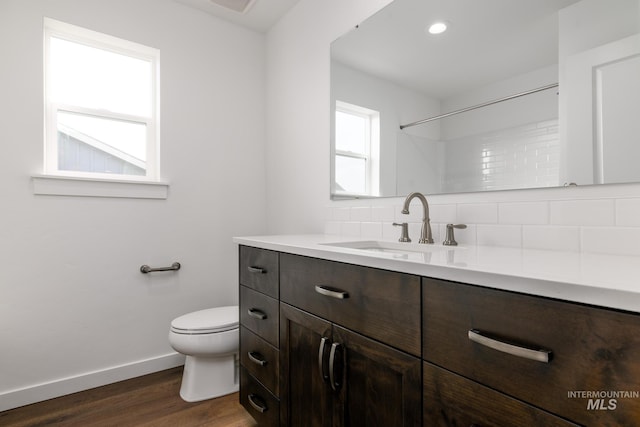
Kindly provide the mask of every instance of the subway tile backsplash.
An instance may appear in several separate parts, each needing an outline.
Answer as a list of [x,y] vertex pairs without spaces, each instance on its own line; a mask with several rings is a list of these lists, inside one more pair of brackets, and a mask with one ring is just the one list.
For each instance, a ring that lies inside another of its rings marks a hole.
[[480,224],[476,226],[476,236],[478,245],[489,246],[522,247],[522,237],[523,233],[521,225],[490,225]]
[[631,255],[640,256],[640,227],[585,227],[581,229],[582,246],[583,252],[601,253],[619,255]]
[[[446,223],[465,223],[469,228],[456,231],[456,239],[460,244],[492,246],[517,247],[521,248],[621,255],[640,255],[640,197],[637,197],[638,188],[632,187],[630,192],[633,197],[620,197],[621,189],[617,186],[610,193],[613,197],[603,197],[595,192],[595,197],[589,197],[589,190],[573,193],[579,197],[562,199],[557,192],[549,193],[552,197],[530,197],[520,200],[507,193],[494,193],[493,201],[484,202],[479,194],[452,196],[429,196],[431,225],[436,243],[444,240]],[[328,206],[324,233],[364,239],[376,239],[395,240],[400,236],[400,228],[392,225],[393,222],[408,222],[410,236],[415,242],[419,238],[422,218],[422,208],[416,199],[412,202],[409,215],[400,214],[404,198],[376,199],[346,202],[346,206],[338,201]]]
[[635,198],[631,199],[624,199],[616,200],[616,225],[621,226],[636,227],[640,227],[640,198]]
[[457,207],[457,222],[462,223],[489,224],[498,224],[498,205],[495,203],[482,203],[480,204],[459,204]]
[[584,200],[562,201],[555,201],[550,203],[550,223],[556,225],[571,225],[594,226],[613,226],[615,223],[615,200],[609,199],[601,199],[599,200]]
[[531,249],[541,249],[565,251],[577,252],[581,251],[580,227],[574,226],[533,225],[523,225],[523,237],[522,244],[524,248]]
[[541,225],[549,223],[549,203],[545,201],[543,202],[532,202],[510,203],[500,203],[498,206],[499,224],[534,224]]

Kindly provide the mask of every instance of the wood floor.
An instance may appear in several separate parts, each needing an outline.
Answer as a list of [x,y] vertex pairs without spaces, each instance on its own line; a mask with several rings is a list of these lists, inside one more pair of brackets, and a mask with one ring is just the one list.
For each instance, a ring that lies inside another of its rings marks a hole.
[[191,403],[184,402],[179,396],[182,367],[172,369],[66,396],[14,409],[0,413],[0,426],[6,427],[31,426],[129,426],[170,427],[210,426],[221,427],[257,427],[252,417],[239,405],[237,393],[201,402]]

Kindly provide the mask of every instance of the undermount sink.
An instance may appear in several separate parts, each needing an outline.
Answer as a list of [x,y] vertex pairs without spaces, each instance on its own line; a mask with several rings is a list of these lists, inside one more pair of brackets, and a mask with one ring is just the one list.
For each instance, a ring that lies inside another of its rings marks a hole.
[[374,253],[380,253],[394,255],[404,258],[418,255],[431,254],[435,252],[448,251],[462,248],[458,246],[446,246],[439,244],[427,244],[409,243],[385,241],[367,240],[362,241],[339,242],[325,243],[321,245],[354,249]]

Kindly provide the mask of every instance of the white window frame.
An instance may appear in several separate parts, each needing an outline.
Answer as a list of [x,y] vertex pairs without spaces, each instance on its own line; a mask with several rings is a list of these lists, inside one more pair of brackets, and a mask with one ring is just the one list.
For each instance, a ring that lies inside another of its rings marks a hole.
[[335,108],[335,112],[340,112],[364,118],[367,122],[365,133],[365,148],[364,152],[356,152],[340,150],[334,145],[334,171],[333,182],[335,187],[336,182],[335,165],[335,158],[338,156],[356,158],[365,160],[365,192],[362,194],[355,194],[334,188],[335,195],[354,196],[379,196],[379,166],[380,112],[356,105],[337,100]]
[[[127,181],[160,183],[159,88],[159,66],[160,54],[159,50],[136,43],[44,17],[44,87],[44,108],[45,123],[43,176],[65,177],[95,180],[120,182]],[[149,117],[116,113],[104,110],[98,110],[72,105],[62,105],[52,102],[50,90],[51,84],[48,70],[50,62],[50,42],[52,37],[62,39],[96,48],[110,51],[150,62],[152,70],[151,113]],[[59,111],[88,115],[102,118],[142,124],[146,125],[146,154],[145,175],[132,175],[58,170],[58,135],[57,115]]]

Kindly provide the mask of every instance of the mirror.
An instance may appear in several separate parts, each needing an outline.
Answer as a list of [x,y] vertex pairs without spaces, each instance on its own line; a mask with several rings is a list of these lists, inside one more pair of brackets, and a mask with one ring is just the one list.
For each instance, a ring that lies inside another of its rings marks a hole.
[[[617,0],[613,3],[594,0],[396,0],[331,44],[331,198],[403,196],[413,191],[435,194],[629,182],[640,182],[640,121],[633,115],[640,110],[640,0]],[[430,35],[427,26],[441,20],[449,26],[443,34]]]

